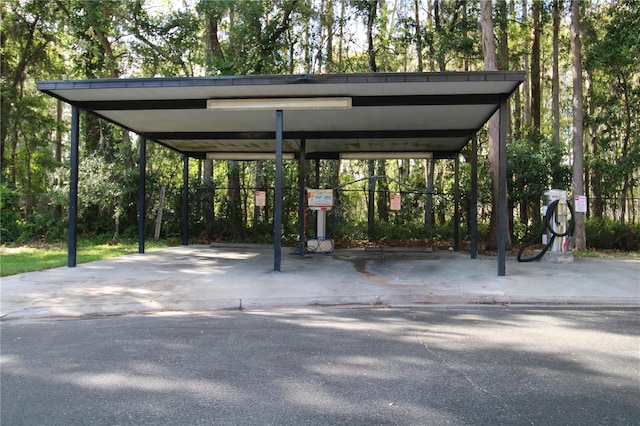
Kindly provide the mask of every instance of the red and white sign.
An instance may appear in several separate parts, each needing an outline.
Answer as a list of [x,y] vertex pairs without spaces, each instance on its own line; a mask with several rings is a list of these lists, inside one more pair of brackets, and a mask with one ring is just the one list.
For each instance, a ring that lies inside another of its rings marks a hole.
[[401,210],[401,195],[399,194],[391,194],[391,207],[390,205],[391,210]]
[[266,205],[266,191],[255,191],[255,206],[260,207],[262,207]]
[[307,189],[307,203],[309,207],[333,207],[333,189]]
[[574,198],[574,209],[576,213],[586,213],[587,211],[587,197],[583,195],[575,195]]

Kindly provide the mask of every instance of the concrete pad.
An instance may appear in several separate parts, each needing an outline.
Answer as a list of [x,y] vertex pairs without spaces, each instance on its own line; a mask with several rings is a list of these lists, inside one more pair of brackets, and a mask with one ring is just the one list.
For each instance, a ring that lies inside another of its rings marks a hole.
[[65,267],[4,277],[0,285],[0,315],[3,319],[45,317],[70,317],[170,311],[194,311],[263,307],[349,304],[381,304],[385,305],[490,303],[561,304],[640,304],[640,260],[577,258],[570,264],[538,263],[520,263],[508,258],[505,277],[497,277],[497,258],[481,256],[473,261],[465,252],[390,250],[336,250],[333,254],[293,255],[294,248],[283,248],[281,272],[273,272],[273,249],[269,246],[245,245],[194,245],[169,248],[78,265],[75,269]]

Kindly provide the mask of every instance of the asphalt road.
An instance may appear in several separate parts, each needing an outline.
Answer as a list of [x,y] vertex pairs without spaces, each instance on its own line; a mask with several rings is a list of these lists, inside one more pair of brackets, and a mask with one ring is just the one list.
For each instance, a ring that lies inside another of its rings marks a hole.
[[262,311],[232,311],[174,316],[128,316],[52,321],[19,320],[1,322],[1,425],[154,425],[308,425],[340,424],[457,425],[521,424],[584,425],[588,424],[635,425],[640,423],[640,308],[548,308],[501,306],[474,306],[470,307],[413,307],[388,309],[381,307],[290,309]]

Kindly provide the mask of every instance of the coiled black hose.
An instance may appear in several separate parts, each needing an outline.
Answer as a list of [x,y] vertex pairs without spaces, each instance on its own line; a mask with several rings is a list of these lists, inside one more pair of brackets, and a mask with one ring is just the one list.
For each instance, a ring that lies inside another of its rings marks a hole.
[[[517,262],[529,262],[539,260],[553,244],[556,237],[572,236],[575,228],[575,216],[573,207],[571,203],[567,202],[568,207],[571,214],[571,220],[567,231],[563,233],[557,233],[551,225],[551,220],[557,208],[559,200],[554,200],[547,208],[547,210],[543,220],[543,227],[537,236],[522,246],[518,253],[517,258]],[[532,257],[522,258],[522,254],[526,248],[537,243],[548,228],[551,233],[551,237],[540,253]]]

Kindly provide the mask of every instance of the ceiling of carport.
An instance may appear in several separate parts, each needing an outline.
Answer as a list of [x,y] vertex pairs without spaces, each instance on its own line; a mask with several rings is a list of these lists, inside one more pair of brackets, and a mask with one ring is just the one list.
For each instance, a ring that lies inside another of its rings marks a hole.
[[207,99],[224,99],[334,98],[343,97],[351,98],[351,109],[319,110],[293,110],[284,112],[283,149],[284,153],[298,153],[302,138],[306,141],[306,153],[309,158],[337,158],[340,153],[372,152],[393,154],[433,152],[436,158],[448,158],[459,152],[499,107],[500,101],[510,96],[524,79],[524,72],[492,72],[431,73],[387,73],[307,75],[227,76],[188,78],[106,79],[71,81],[38,81],[38,89],[79,108],[93,113],[138,134],[195,158],[203,158],[209,153],[241,153],[246,156],[275,152],[275,111],[213,111],[207,109]]

